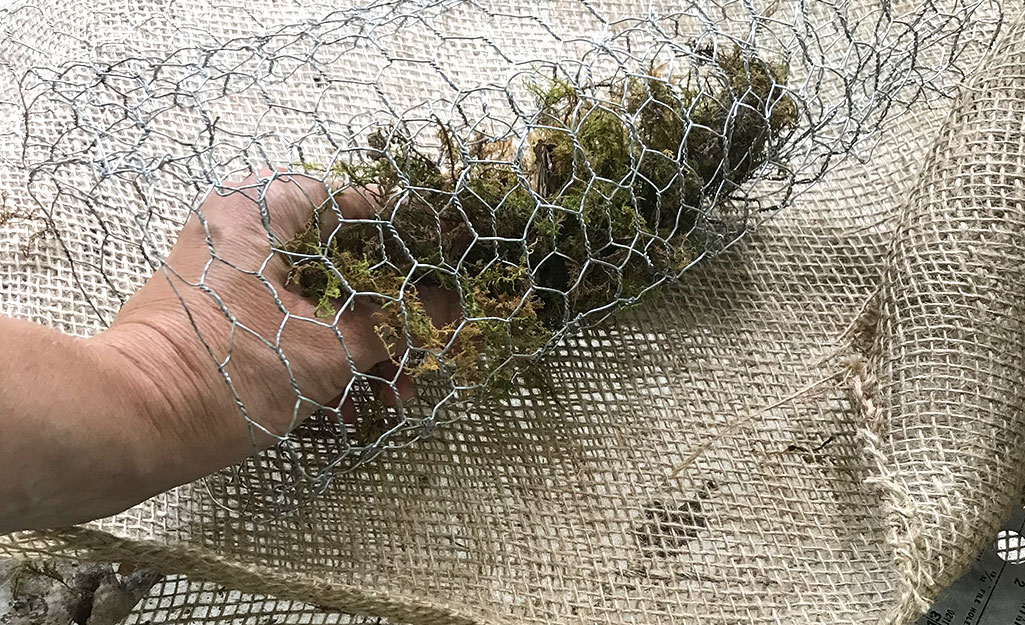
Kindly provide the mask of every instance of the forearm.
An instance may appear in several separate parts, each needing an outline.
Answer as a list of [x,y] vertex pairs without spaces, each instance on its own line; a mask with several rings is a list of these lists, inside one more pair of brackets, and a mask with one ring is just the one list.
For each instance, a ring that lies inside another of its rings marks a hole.
[[22,321],[0,317],[0,341],[5,345],[0,369],[0,531],[71,524],[117,512],[159,490],[160,447],[145,407],[148,400],[136,380],[87,340],[71,337],[52,329]]
[[[276,440],[258,428],[251,428],[237,405],[233,393],[192,327],[183,321],[184,311],[175,306],[167,310],[124,315],[114,327],[90,339],[75,338],[37,324],[0,317],[0,344],[6,348],[0,363],[0,533],[21,529],[66,526],[114,514],[166,490],[201,477],[239,461]],[[208,319],[215,349],[231,334],[226,320]],[[282,393],[292,393],[282,370],[262,387],[279,386]],[[264,349],[242,361],[252,365],[273,355]],[[236,383],[252,372],[233,370]],[[277,436],[286,433],[281,423],[270,426]]]
[[[73,338],[42,326],[0,317],[0,493],[0,532],[74,524],[116,513],[161,492],[223,468],[280,439],[318,407],[336,399],[353,410],[349,393],[354,370],[367,371],[393,357],[375,329],[373,304],[353,302],[330,325],[316,320],[314,304],[285,288],[290,267],[283,257],[272,254],[263,213],[252,192],[210,197],[203,205],[205,222],[193,215],[183,228],[165,263],[123,307],[109,329],[89,339]],[[311,210],[327,200],[324,184],[312,179],[282,175],[268,186],[262,200],[271,214],[271,227],[279,240],[289,240],[304,228]],[[366,218],[373,210],[359,195],[338,198],[347,218]],[[455,314],[438,314],[440,326],[454,321]],[[211,245],[217,250],[217,262],[211,263]]]

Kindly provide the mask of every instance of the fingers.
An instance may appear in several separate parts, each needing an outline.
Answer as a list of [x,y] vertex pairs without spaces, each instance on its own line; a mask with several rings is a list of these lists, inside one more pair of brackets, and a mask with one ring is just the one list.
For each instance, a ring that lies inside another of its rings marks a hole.
[[350,425],[355,423],[357,418],[357,412],[354,401],[351,394],[339,395],[329,402],[324,405],[328,407],[337,410],[342,422]]
[[248,209],[257,209],[254,214],[266,218],[274,235],[282,241],[291,240],[304,229],[311,215],[315,209],[320,211],[321,231],[328,233],[337,227],[341,219],[367,219],[375,217],[378,206],[374,190],[369,188],[341,187],[339,181],[325,180],[312,176],[280,168],[275,170],[265,169],[239,182],[225,183],[222,187],[236,191],[228,196],[236,195],[248,201]]
[[[294,380],[305,396],[326,406],[337,408],[339,417],[347,424],[357,420],[356,406],[352,401],[352,377],[358,373],[365,375],[377,400],[384,406],[395,407],[406,404],[416,396],[416,388],[407,368],[397,364],[404,361],[408,347],[403,338],[388,346],[376,329],[378,307],[367,303],[356,303],[338,315],[337,319],[317,320],[312,313],[304,318],[294,315],[313,305],[297,296],[284,302],[293,315],[287,321],[280,335],[282,352],[289,363]],[[422,302],[437,326],[453,328],[462,314],[455,292],[435,287],[423,287]],[[272,336],[269,323],[264,336]],[[280,381],[288,381],[287,375]]]
[[383,405],[391,407],[397,406],[399,402],[409,402],[415,395],[415,388],[412,380],[407,374],[400,372],[399,366],[389,360],[377,364],[370,372],[376,379],[372,379],[372,386],[376,396]]
[[263,170],[241,181],[224,183],[206,199],[182,230],[171,259],[179,266],[194,273],[201,270],[212,255],[232,266],[246,272],[261,271],[264,276],[277,283],[283,282],[288,271],[288,262],[271,249],[293,239],[306,228],[312,214],[318,210],[322,234],[327,237],[344,220],[374,218],[377,210],[372,190],[350,187],[344,188],[309,175],[279,170]]
[[[317,365],[304,373],[299,381],[302,388],[307,389],[314,398],[319,394],[314,389],[322,388],[321,395],[335,398],[326,405],[337,406],[344,416],[354,414],[354,408],[346,404],[339,392],[349,382],[351,373],[358,372],[367,375],[376,398],[385,406],[395,406],[415,398],[415,386],[406,368],[399,365],[405,358],[408,346],[403,338],[404,332],[388,344],[376,330],[380,308],[368,303],[354,305],[340,314],[336,324],[331,320],[317,322],[313,317],[291,319],[284,330],[283,340],[286,349],[304,345],[307,357],[315,351],[319,355],[315,360]],[[422,287],[421,301],[437,328],[455,328],[462,314],[457,295],[452,291],[436,287]],[[290,308],[294,312],[299,308],[312,307],[309,303],[295,301]],[[294,363],[298,364],[299,359],[293,358]]]
[[[371,385],[375,395],[382,405],[389,407],[396,407],[400,401],[404,403],[412,400],[415,395],[415,389],[412,379],[407,375],[400,372],[398,366],[390,362],[382,362],[371,369]],[[337,396],[324,406],[337,410],[343,423],[351,425],[357,421],[358,413],[351,391]]]
[[373,220],[377,218],[382,202],[375,189],[371,187],[358,187],[348,186],[341,188],[332,186],[332,201],[322,205],[324,209],[319,212],[318,216],[322,242],[326,243],[339,227],[344,225],[342,220]]
[[[317,319],[315,304],[297,293],[281,289],[272,302],[257,303],[261,298],[250,295],[235,302],[239,320],[268,339],[275,335],[284,313],[289,316],[279,336],[299,386],[315,401],[333,397],[344,420],[354,417],[356,411],[350,399],[337,394],[349,384],[352,369],[369,375],[379,402],[393,406],[413,398],[415,391],[412,379],[395,364],[403,359],[408,347],[405,343],[406,331],[398,332],[389,345],[378,332],[380,302],[365,295],[349,302],[347,296],[336,301],[338,306],[349,304],[335,319]],[[348,220],[376,219],[383,203],[375,187],[341,187],[309,175],[280,169],[262,171],[241,181],[222,185],[228,193],[209,197],[201,208],[210,225],[206,228],[220,257],[239,270],[258,271],[275,286],[284,284],[289,268],[283,256],[272,253],[268,229],[279,242],[291,240],[304,230],[316,209],[322,236],[327,238]],[[427,285],[415,286],[425,310],[436,328],[454,328],[463,315],[459,297],[454,291]],[[237,280],[244,277],[232,273],[222,281]],[[254,289],[264,285],[249,279]]]
[[463,318],[463,310],[460,298],[456,291],[435,286],[422,285],[417,287],[417,291],[425,310],[435,326],[439,328],[456,325]]

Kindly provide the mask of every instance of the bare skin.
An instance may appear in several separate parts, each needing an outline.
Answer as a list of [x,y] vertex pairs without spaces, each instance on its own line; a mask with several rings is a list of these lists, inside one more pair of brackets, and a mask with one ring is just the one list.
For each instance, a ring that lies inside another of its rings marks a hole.
[[[362,303],[344,310],[337,319],[316,319],[311,302],[285,288],[288,264],[272,251],[260,209],[278,240],[287,241],[302,228],[314,207],[331,202],[322,183],[299,175],[268,172],[235,185],[241,191],[208,197],[200,209],[206,223],[192,215],[166,260],[167,269],[156,272],[124,306],[108,329],[89,339],[71,337],[41,325],[0,317],[0,345],[5,346],[0,371],[0,532],[72,525],[119,512],[158,493],[236,463],[289,432],[318,406],[344,394],[352,379],[352,370],[372,372],[393,383],[380,392],[386,401],[413,393],[411,384],[391,365],[394,351],[375,334],[372,305]],[[374,205],[353,190],[334,198],[344,218],[369,216]],[[440,324],[459,315],[452,298],[430,297],[423,300]],[[264,340],[280,347],[287,364]],[[235,329],[221,307],[236,316]],[[304,399],[297,398],[292,379],[302,391]],[[210,244],[221,261],[211,261]]]

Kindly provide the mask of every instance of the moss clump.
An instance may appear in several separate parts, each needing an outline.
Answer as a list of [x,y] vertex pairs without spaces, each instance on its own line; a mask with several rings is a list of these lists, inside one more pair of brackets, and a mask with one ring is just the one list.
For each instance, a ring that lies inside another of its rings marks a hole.
[[[372,191],[379,198],[378,223],[347,223],[324,242],[316,214],[305,231],[285,246],[293,265],[290,281],[317,302],[317,313],[329,317],[348,297],[369,297],[381,306],[377,327],[383,341],[415,351],[413,375],[440,369],[461,387],[502,393],[513,375],[506,362],[537,354],[561,330],[630,303],[664,279],[678,276],[700,251],[688,235],[710,205],[727,199],[778,150],[797,125],[797,103],[784,91],[785,69],[734,48],[728,51],[699,50],[692,86],[675,85],[651,73],[583,88],[558,80],[532,84],[538,112],[523,144],[475,136],[461,143],[442,122],[435,123],[436,149],[427,150],[401,127],[383,128],[371,135],[359,161],[334,164],[330,172],[350,186]],[[423,286],[450,288],[461,299],[463,317],[449,327],[436,327],[420,299]]]

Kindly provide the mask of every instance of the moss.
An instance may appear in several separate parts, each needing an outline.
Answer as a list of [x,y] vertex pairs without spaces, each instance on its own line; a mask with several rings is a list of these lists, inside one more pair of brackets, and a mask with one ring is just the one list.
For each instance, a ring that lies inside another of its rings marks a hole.
[[[520,153],[511,139],[497,140],[478,135],[461,142],[441,121],[430,124],[438,147],[429,151],[402,125],[374,131],[358,159],[333,165],[330,172],[350,186],[374,189],[380,201],[377,224],[348,224],[323,243],[316,214],[302,233],[286,245],[293,266],[289,280],[317,303],[317,315],[331,316],[350,297],[367,297],[378,303],[377,333],[389,344],[416,349],[420,357],[406,371],[414,376],[440,370],[459,386],[487,394],[508,392],[516,370],[506,362],[528,362],[571,322],[586,321],[588,313],[633,304],[654,285],[679,275],[701,251],[688,234],[711,205],[726,200],[787,141],[798,121],[798,104],[785,92],[786,69],[735,47],[727,50],[699,49],[690,82],[682,86],[661,78],[655,67],[646,74],[581,88],[559,79],[531,84],[538,112]],[[420,300],[419,285],[448,287],[460,295],[464,316],[452,327],[436,328]]]

